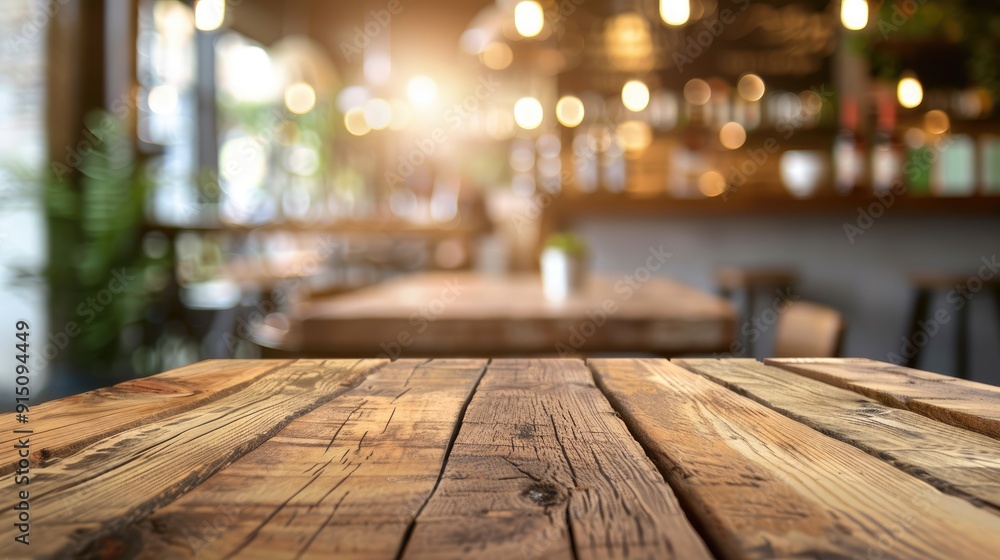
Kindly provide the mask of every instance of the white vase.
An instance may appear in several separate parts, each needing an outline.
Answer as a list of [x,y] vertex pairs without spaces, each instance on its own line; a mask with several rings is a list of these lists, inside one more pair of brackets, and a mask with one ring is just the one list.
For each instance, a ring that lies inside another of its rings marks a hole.
[[540,263],[543,291],[547,300],[556,302],[566,300],[570,294],[582,286],[584,278],[584,261],[582,257],[570,254],[558,248],[550,247],[543,250]]

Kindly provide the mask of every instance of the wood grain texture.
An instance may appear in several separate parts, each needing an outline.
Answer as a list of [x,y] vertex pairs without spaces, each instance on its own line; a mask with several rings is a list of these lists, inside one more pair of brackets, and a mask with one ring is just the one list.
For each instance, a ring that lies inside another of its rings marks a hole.
[[688,523],[670,489],[596,387],[588,370],[580,360],[504,360],[491,362],[470,404],[439,486],[419,517],[403,559],[445,558],[522,559],[547,558],[602,559],[606,558],[691,559],[710,558],[703,542]]
[[[382,361],[325,361],[299,360],[266,375],[238,392],[187,412],[124,431],[90,445],[76,453],[42,468],[32,469],[30,486],[32,531],[31,554],[35,557],[64,557],[74,553],[102,534],[121,528],[197,486],[217,471],[262,443],[291,421],[359,383],[372,370],[383,365]],[[11,524],[0,524],[0,542],[12,542],[14,529]],[[0,494],[15,496],[12,478],[6,477],[0,481]]]
[[[54,460],[65,457],[98,440],[128,429],[184,412],[237,392],[267,373],[290,362],[283,360],[208,360],[150,377],[128,381],[109,387],[45,403],[31,409],[29,413],[32,449],[31,460],[33,465],[42,466]],[[5,414],[0,420],[0,448],[9,449],[17,440],[12,430],[26,427],[17,423],[13,414]],[[17,460],[13,456],[5,455],[0,467],[0,476],[13,472]]]
[[851,390],[893,407],[907,409],[945,423],[979,432],[1000,439],[1000,387],[992,386],[868,359],[790,359],[768,359],[766,363],[842,388]]
[[1000,549],[1000,517],[941,491],[847,444],[824,435],[665,360],[591,360],[596,379],[662,471],[702,529],[702,533],[724,556],[734,558],[988,558]]
[[[645,351],[666,354],[723,351],[729,348],[735,328],[735,314],[728,301],[680,283],[655,277],[639,282],[635,279],[593,277],[566,301],[556,304],[545,300],[540,279],[537,275],[494,276],[457,272],[412,275],[324,300],[305,303],[293,314],[297,323],[289,337],[299,351],[326,357],[342,348],[353,356],[379,356],[398,348],[403,357],[523,355],[562,355],[602,351]],[[661,265],[651,254],[647,256],[656,267]]]
[[796,421],[861,449],[933,485],[942,491],[965,498],[996,513],[1000,513],[1000,442],[982,434],[944,424],[916,413],[887,406],[848,390],[842,389],[749,359],[733,360],[685,359],[672,362],[758,402]]
[[395,559],[414,518],[436,485],[462,412],[487,362],[480,360],[442,360],[429,364],[403,359],[369,376],[361,385],[290,423],[278,434],[195,489],[143,521],[96,543],[94,550],[132,550],[137,558],[258,558],[267,560],[287,558]]

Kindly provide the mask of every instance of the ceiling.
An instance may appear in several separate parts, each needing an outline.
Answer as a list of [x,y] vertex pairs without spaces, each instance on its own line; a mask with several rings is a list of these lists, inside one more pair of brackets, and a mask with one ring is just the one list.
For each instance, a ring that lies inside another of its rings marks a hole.
[[484,7],[493,4],[493,0],[366,0],[362,1],[330,0],[244,0],[239,6],[232,9],[231,28],[266,45],[270,45],[289,34],[306,34],[325,47],[341,74],[349,76],[360,71],[360,57],[348,55],[365,39],[365,17],[373,12],[385,14],[390,4],[400,7],[389,19],[392,59],[395,68],[412,68],[415,73],[425,66],[447,67],[456,63],[461,55],[458,49],[459,37],[476,14]]

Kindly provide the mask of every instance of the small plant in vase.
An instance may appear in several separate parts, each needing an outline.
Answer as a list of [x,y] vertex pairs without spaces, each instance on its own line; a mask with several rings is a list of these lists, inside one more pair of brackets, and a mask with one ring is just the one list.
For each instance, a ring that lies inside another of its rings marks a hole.
[[540,264],[544,296],[551,301],[563,301],[582,286],[585,278],[587,252],[585,243],[579,236],[569,233],[559,233],[551,236],[546,240],[541,255]]

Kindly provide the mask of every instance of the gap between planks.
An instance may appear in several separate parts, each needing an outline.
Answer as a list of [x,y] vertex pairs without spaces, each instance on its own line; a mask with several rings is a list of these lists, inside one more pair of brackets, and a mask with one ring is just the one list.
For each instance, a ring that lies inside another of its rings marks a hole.
[[476,393],[484,375],[492,362],[491,357],[481,369],[459,412],[458,419],[452,431],[438,475],[431,491],[423,501],[414,515],[409,521],[395,559],[401,560],[415,528],[416,522],[427,505],[436,493],[444,474],[456,440],[463,424],[469,406]]
[[958,496],[995,513],[1000,513],[1000,442],[984,434],[950,425],[911,411],[888,406],[860,394],[750,359],[679,359],[672,362],[817,431],[861,449],[873,456],[929,483],[947,493]]
[[843,389],[847,389],[879,401],[888,406],[910,410],[938,421],[1000,439],[1000,387],[980,383],[864,358],[781,358],[764,360],[766,365],[775,366]]
[[[439,360],[432,363],[401,359],[368,376],[360,385],[292,422],[267,442],[151,516],[111,536],[111,544],[141,549],[138,559],[187,558],[321,559],[331,556],[344,559],[397,558],[414,512],[425,503],[437,483],[462,410],[485,371],[485,360]],[[205,533],[206,524],[215,528]],[[223,516],[227,507],[233,514]]]
[[669,486],[595,384],[591,372],[581,360],[500,360],[492,362],[470,404],[438,488],[420,515],[402,558],[427,559],[444,557],[590,559],[619,558],[710,558],[710,553],[701,537],[691,526]]
[[[96,539],[144,517],[197,487],[214,474],[260,445],[293,420],[357,385],[372,371],[380,368],[386,363],[378,360],[340,361],[298,360],[258,379],[244,389],[195,409],[127,430],[98,441],[70,456],[33,473],[31,488],[33,530],[46,538],[32,541],[32,554],[38,557],[65,557],[79,554]],[[0,526],[0,538],[8,539],[10,530]]]
[[823,434],[665,360],[599,360],[587,361],[601,390],[625,420],[632,434],[644,447],[672,488],[707,540],[717,545],[717,555],[724,558],[823,557],[869,557],[874,553],[883,558],[986,557],[1000,545],[1000,517],[959,498],[948,495],[850,445]]

